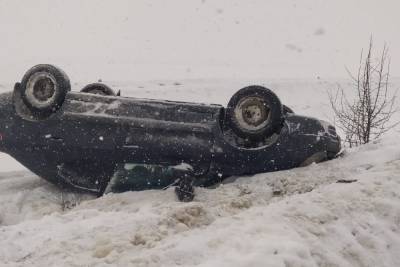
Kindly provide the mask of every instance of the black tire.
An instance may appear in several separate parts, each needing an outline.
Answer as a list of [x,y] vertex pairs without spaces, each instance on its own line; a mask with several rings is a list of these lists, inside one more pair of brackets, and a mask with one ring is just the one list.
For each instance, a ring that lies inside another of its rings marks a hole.
[[234,133],[240,137],[256,141],[262,140],[271,136],[281,129],[283,120],[283,107],[278,97],[270,90],[261,86],[249,86],[238,91],[230,100],[228,104],[225,119],[229,128],[231,128]]
[[52,65],[41,64],[33,67],[26,72],[22,79],[20,84],[21,96],[23,102],[32,113],[34,115],[47,116],[57,111],[63,104],[67,93],[71,90],[70,82],[68,76],[60,69]]
[[116,94],[113,89],[112,89],[106,85],[101,83],[93,83],[88,85],[87,85],[80,91],[83,93],[87,93],[100,95],[107,96],[116,96]]

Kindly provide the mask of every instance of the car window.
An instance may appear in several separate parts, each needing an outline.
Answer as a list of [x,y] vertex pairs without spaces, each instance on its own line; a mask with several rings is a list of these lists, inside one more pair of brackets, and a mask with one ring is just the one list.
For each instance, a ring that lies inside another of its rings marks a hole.
[[183,164],[172,166],[153,164],[124,163],[126,164],[118,164],[115,172],[106,191],[111,192],[120,192],[132,190],[159,189],[167,187],[174,184],[183,175],[191,171],[191,166],[187,164]]

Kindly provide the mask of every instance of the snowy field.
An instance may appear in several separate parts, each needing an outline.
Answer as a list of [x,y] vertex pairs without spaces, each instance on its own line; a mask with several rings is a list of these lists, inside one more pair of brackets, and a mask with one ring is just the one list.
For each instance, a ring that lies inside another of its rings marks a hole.
[[[179,203],[172,189],[161,191],[130,192],[119,194],[110,194],[98,199],[89,196],[61,192],[56,188],[15,164],[12,160],[2,156],[0,179],[0,266],[237,266],[400,266],[400,233],[400,129],[396,129],[382,139],[361,148],[347,151],[343,158],[292,170],[259,174],[248,177],[234,177],[213,189],[198,189],[195,201],[191,203]],[[336,88],[338,81],[285,79],[267,81],[262,79],[242,80],[167,80],[135,82],[109,82],[114,88],[122,90],[123,95],[225,104],[236,90],[248,84],[262,84],[274,90],[283,101],[298,113],[333,121],[326,93],[328,89]],[[336,183],[343,180],[358,180],[353,183]],[[399,81],[394,79],[393,89],[400,85]],[[75,84],[73,89],[78,90],[82,85]],[[341,86],[347,87],[346,81],[340,81]]]

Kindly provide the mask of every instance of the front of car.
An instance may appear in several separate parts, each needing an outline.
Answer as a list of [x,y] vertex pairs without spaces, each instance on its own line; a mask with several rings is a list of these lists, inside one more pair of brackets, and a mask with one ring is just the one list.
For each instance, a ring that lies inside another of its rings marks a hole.
[[319,119],[291,114],[286,118],[287,132],[287,138],[292,144],[299,155],[299,158],[303,160],[300,166],[305,166],[314,162],[319,162],[333,158],[341,151],[341,139],[337,134],[334,126],[327,122]]
[[249,142],[245,139],[239,138],[231,131],[216,128],[215,133],[216,138],[214,143],[213,164],[210,169],[221,177],[236,175],[254,174],[256,173],[282,170],[309,165],[314,162],[316,163],[334,158],[341,151],[341,141],[336,132],[335,127],[326,122],[315,118],[302,116],[291,113],[285,115],[281,128],[276,133],[256,142]]

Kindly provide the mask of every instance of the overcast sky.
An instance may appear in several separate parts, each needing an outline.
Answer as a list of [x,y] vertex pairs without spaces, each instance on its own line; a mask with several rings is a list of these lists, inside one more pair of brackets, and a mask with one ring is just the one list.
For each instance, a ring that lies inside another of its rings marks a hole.
[[324,0],[236,1],[197,0],[141,1],[68,1],[40,0],[30,1],[0,0],[0,34],[1,38],[0,61],[0,80],[4,82],[19,80],[27,68],[38,63],[53,63],[62,67],[74,81],[91,81],[100,77],[106,80],[138,80],[175,78],[284,77],[289,78],[346,77],[345,67],[354,68],[359,59],[361,48],[367,47],[370,35],[374,37],[376,49],[380,50],[384,42],[388,43],[392,60],[392,75],[400,77],[400,1],[345,0],[329,1]]

